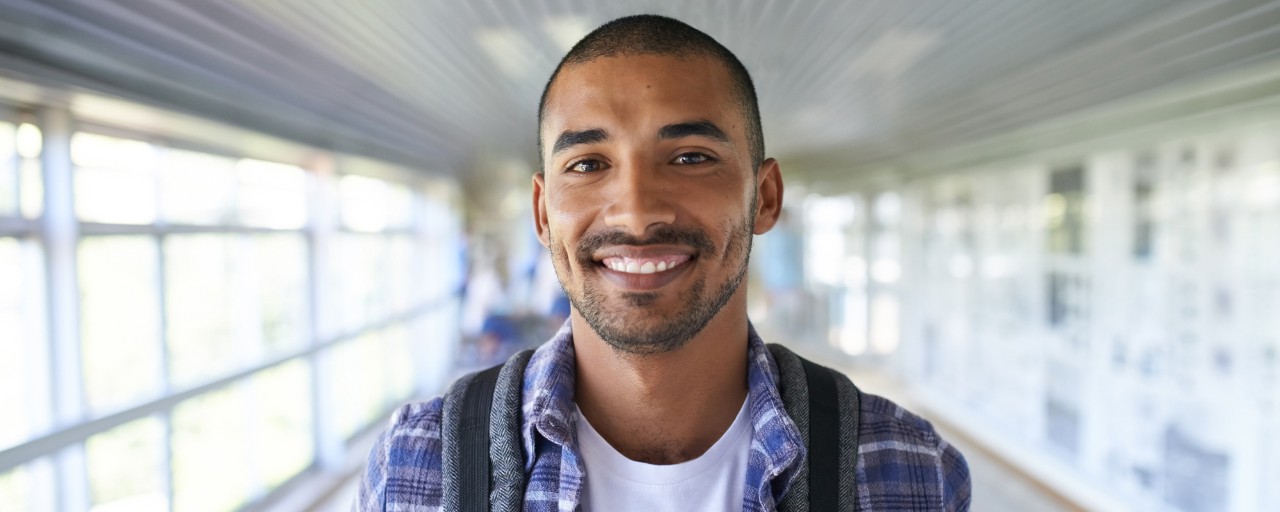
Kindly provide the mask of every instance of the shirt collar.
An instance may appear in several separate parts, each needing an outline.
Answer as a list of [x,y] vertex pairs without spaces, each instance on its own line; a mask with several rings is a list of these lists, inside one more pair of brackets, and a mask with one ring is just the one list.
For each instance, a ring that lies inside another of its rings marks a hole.
[[[750,482],[760,493],[758,499],[779,500],[791,486],[805,457],[805,447],[798,428],[786,413],[779,390],[777,364],[753,326],[748,324],[748,395],[752,427],[752,450],[764,458],[760,482]],[[566,321],[556,334],[533,354],[526,369],[523,386],[522,429],[526,468],[526,472],[531,471],[536,460],[536,435],[541,436],[567,450],[577,451],[574,399],[575,379],[575,355],[570,321]]]
[[523,381],[521,431],[524,448],[526,473],[532,470],[536,457],[536,433],[561,447],[576,447],[576,436],[574,406],[575,375],[576,364],[570,320],[566,320],[557,333],[534,352],[526,368]]
[[[748,474],[748,484],[757,491],[756,499],[761,503],[773,502],[775,506],[790,488],[797,477],[806,455],[804,442],[798,427],[786,412],[778,384],[779,378],[778,367],[772,355],[752,325],[748,325],[748,379],[751,416],[753,428],[751,457],[763,456],[763,464],[756,465],[762,472],[757,475]],[[765,506],[765,510],[772,510],[774,506]],[[760,480],[750,481],[753,476]]]

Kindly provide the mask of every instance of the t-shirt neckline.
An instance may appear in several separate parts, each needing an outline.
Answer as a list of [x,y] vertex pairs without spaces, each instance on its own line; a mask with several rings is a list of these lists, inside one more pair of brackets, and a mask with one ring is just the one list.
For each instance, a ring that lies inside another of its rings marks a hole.
[[731,425],[707,451],[695,459],[675,464],[659,465],[631,460],[614,449],[590,424],[575,403],[579,447],[584,457],[604,464],[604,469],[620,478],[640,483],[655,485],[668,485],[680,483],[721,465],[722,461],[735,450],[748,448],[742,442],[752,433],[748,411],[749,395],[744,401]]

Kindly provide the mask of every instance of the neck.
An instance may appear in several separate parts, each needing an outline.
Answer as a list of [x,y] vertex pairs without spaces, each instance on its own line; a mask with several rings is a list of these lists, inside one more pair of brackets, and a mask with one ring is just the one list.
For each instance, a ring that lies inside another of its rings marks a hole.
[[593,428],[619,452],[633,460],[655,464],[672,464],[694,459],[711,447],[731,425],[747,396],[747,322],[745,296],[735,296],[694,338],[675,351],[659,354],[641,355],[619,352],[602,340],[575,310],[572,317],[577,372],[575,395],[578,406]]

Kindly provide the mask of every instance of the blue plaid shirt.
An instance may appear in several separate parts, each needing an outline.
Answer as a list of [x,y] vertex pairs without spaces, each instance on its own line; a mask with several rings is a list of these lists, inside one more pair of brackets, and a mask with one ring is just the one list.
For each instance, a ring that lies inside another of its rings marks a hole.
[[[961,511],[969,508],[971,482],[964,457],[936,433],[928,422],[883,398],[863,392],[862,397],[856,477],[860,511]],[[577,446],[574,406],[575,357],[568,321],[556,336],[534,353],[526,369],[523,386],[522,433],[526,478],[525,511],[580,511],[586,470]],[[357,509],[364,511],[439,511],[442,501],[442,398],[426,402],[409,404],[399,408],[371,452],[357,499]],[[744,511],[775,511],[805,462],[806,452],[798,428],[786,414],[779,391],[777,364],[753,328],[749,332],[748,396],[753,432],[744,492]]]

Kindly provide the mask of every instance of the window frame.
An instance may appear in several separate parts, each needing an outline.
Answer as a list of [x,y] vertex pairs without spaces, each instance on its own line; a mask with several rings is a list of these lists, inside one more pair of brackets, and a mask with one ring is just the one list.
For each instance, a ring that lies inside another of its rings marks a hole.
[[[163,148],[199,152],[233,159],[246,158],[281,162],[195,142],[175,140],[135,130],[79,120],[64,107],[40,107],[38,120],[21,120],[39,126],[45,139],[42,161],[45,196],[40,218],[0,217],[0,236],[38,242],[45,258],[46,323],[51,327],[46,343],[52,359],[48,385],[55,427],[0,451],[0,475],[48,459],[55,465],[54,497],[60,510],[83,510],[91,505],[85,444],[93,436],[150,416],[160,420],[163,433],[161,479],[170,508],[174,505],[173,435],[172,412],[182,402],[252,381],[254,377],[293,361],[304,361],[310,368],[312,458],[302,470],[271,489],[254,489],[241,508],[261,508],[280,499],[306,479],[337,471],[349,471],[353,451],[368,434],[380,427],[390,408],[348,436],[338,435],[329,418],[327,384],[334,370],[324,362],[324,356],[338,345],[400,325],[416,340],[423,337],[424,324],[458,304],[457,289],[432,298],[415,292],[407,309],[386,314],[353,328],[322,337],[317,319],[335,306],[334,298],[327,295],[324,260],[334,257],[335,242],[348,233],[388,239],[408,235],[408,247],[415,261],[441,257],[423,251],[449,252],[454,245],[433,243],[438,234],[421,218],[427,202],[440,200],[427,192],[421,179],[406,173],[403,180],[375,177],[408,188],[412,194],[410,224],[375,232],[349,230],[342,226],[337,210],[337,175],[335,171],[298,165],[305,171],[306,223],[294,230],[228,224],[200,225],[166,223],[157,200],[157,217],[149,224],[122,224],[81,221],[76,214],[73,193],[76,168],[70,157],[70,137],[79,132],[138,140]],[[305,247],[307,317],[301,327],[305,341],[179,388],[170,382],[166,305],[165,239],[170,236],[192,234],[246,235],[298,233]],[[159,322],[160,394],[151,398],[92,416],[84,399],[77,267],[79,243],[87,238],[116,235],[146,236],[157,253],[157,291],[160,307]],[[415,377],[413,391],[396,402],[437,391],[444,374],[434,379]],[[440,209],[458,217],[458,206],[446,203]],[[418,364],[426,355],[416,348],[411,355]],[[0,104],[0,119],[14,118]],[[153,172],[158,200],[160,175]],[[413,278],[422,278],[425,272],[415,267]],[[450,225],[460,227],[456,218]]]

